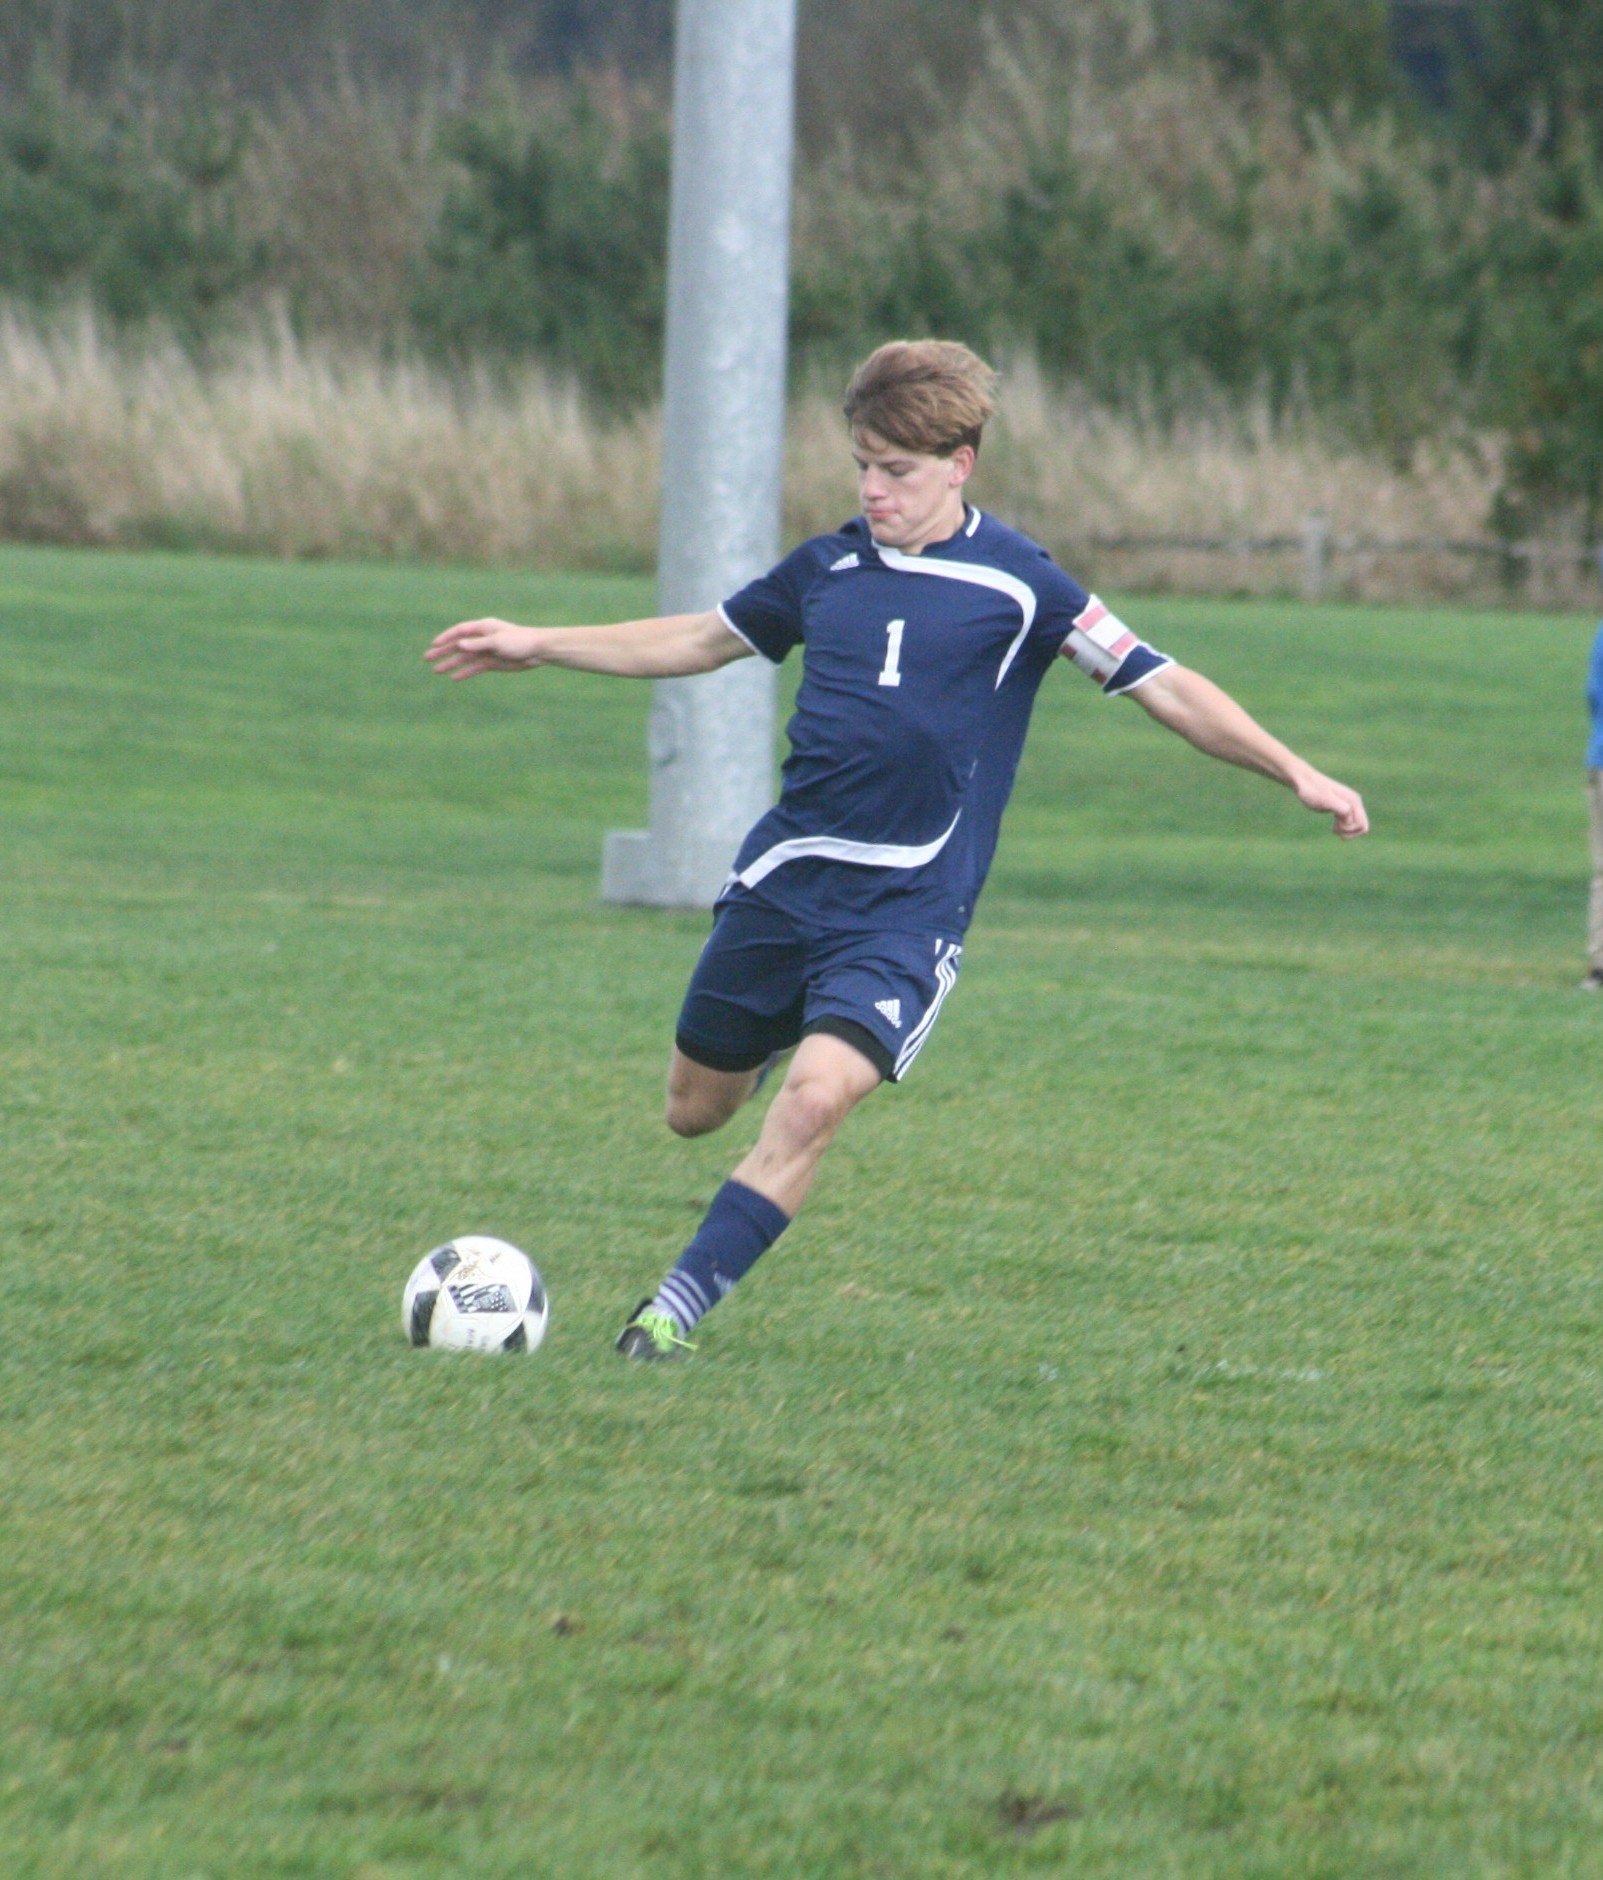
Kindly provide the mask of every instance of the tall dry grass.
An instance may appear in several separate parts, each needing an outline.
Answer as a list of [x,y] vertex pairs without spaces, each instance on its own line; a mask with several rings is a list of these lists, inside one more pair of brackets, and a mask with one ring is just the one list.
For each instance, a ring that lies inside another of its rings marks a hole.
[[[394,557],[508,564],[649,568],[654,554],[660,429],[656,413],[599,419],[572,385],[538,371],[452,375],[416,362],[299,343],[284,324],[260,331],[203,363],[163,338],[116,342],[86,312],[49,326],[0,313],[0,539],[123,546],[189,546],[297,557]],[[1404,468],[1336,442],[1312,423],[1202,406],[1176,422],[1108,413],[1052,389],[1023,361],[1005,374],[1003,407],[974,485],[978,501],[1045,540],[1080,576],[1110,585],[1267,593],[1296,586],[1296,558],[1110,548],[1098,538],[1139,534],[1244,537],[1296,534],[1309,511],[1324,511],[1337,538],[1468,537],[1480,533],[1497,473],[1488,451],[1424,449]],[[792,403],[784,522],[789,540],[837,525],[856,505],[834,388],[809,387]],[[1337,561],[1334,589],[1381,597],[1490,591],[1484,564],[1394,555]]]
[[0,536],[12,539],[126,546],[195,546],[297,557],[405,557],[505,563],[618,565],[646,561],[654,534],[657,428],[654,417],[604,424],[593,421],[576,389],[539,372],[449,377],[416,363],[300,344],[285,326],[259,332],[201,364],[168,339],[116,344],[87,312],[48,328],[0,314]]
[[[977,501],[1040,540],[1083,581],[1147,591],[1258,594],[1297,592],[1303,577],[1300,536],[1309,516],[1323,515],[1331,542],[1328,593],[1361,599],[1506,598],[1490,560],[1440,551],[1353,550],[1346,544],[1481,539],[1499,475],[1494,445],[1469,439],[1416,446],[1405,465],[1359,449],[1309,418],[1277,416],[1263,398],[1240,408],[1200,395],[1179,418],[1110,410],[1049,386],[1025,358],[1004,371],[1000,411],[986,438],[972,490]],[[838,408],[821,390],[797,401],[791,413],[786,527],[793,538],[833,526],[852,508],[852,487],[842,468]],[[1540,565],[1521,581],[1519,599],[1555,605],[1592,594],[1593,572]],[[1176,546],[1176,536],[1241,544],[1225,550]],[[1164,545],[1115,547],[1109,540],[1122,537],[1168,538]],[[1279,537],[1295,545],[1271,553],[1251,549],[1252,541]]]

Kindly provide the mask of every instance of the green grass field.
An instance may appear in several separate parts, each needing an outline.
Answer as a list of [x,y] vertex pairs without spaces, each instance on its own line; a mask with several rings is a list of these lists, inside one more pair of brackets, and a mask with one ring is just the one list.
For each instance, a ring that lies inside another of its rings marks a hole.
[[[1174,602],[1130,605],[1130,616],[1369,798],[1377,834],[1343,846],[1279,791],[1202,759],[1065,670],[1050,683],[960,987],[908,1086],[868,1102],[832,1154],[808,1212],[676,1368],[624,1367],[608,1347],[755,1128],[685,1145],[660,1125],[660,1074],[702,919],[597,906],[600,832],[643,816],[645,688],[560,674],[447,687],[418,658],[430,632],[467,612],[592,619],[645,608],[639,583],[7,551],[0,555],[0,1130],[5,1336],[0,1397],[0,1874],[20,1876],[1458,1876],[1603,1874],[1603,1287],[1598,1204],[1601,1002],[1583,998],[1582,620]],[[399,1336],[399,1288],[429,1245],[476,1228],[529,1247],[554,1294],[552,1334],[536,1360],[417,1355]]]

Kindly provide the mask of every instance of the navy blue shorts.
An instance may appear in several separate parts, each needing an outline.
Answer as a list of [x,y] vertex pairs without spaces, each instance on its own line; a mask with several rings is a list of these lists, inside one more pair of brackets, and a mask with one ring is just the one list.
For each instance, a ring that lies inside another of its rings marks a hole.
[[887,1081],[899,1081],[921,1049],[956,978],[963,952],[960,942],[926,933],[828,932],[812,929],[763,902],[737,899],[720,906],[687,992],[675,1035],[679,1050],[694,1061],[715,1070],[737,1072],[759,1068],[773,1052],[794,1046],[804,1035],[821,1031],[842,1037],[865,1055]]

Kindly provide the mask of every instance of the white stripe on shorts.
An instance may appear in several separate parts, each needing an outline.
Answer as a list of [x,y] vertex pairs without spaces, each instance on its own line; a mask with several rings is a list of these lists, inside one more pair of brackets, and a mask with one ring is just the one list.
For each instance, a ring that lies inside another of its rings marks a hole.
[[962,949],[959,943],[950,943],[935,966],[938,988],[930,1007],[903,1044],[893,1066],[898,1081],[917,1055],[934,1024],[945,998],[956,981]]

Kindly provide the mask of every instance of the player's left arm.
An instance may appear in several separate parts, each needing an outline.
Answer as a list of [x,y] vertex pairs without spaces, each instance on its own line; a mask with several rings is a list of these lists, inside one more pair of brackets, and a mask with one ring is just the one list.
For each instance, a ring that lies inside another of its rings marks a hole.
[[1367,834],[1369,823],[1360,795],[1349,787],[1317,770],[1262,728],[1235,700],[1202,674],[1171,663],[1154,672],[1127,692],[1151,717],[1212,757],[1258,772],[1291,789],[1306,808],[1333,815],[1333,834],[1348,839]]

